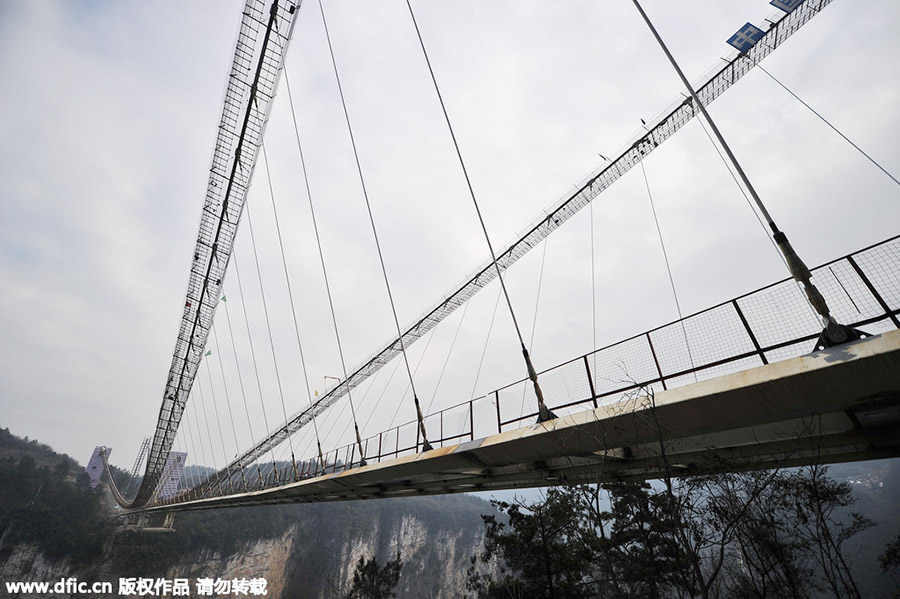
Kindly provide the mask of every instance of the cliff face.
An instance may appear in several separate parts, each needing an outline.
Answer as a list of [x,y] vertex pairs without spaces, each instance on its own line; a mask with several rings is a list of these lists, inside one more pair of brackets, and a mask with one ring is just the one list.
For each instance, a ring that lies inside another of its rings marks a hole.
[[[70,572],[75,570],[68,560],[48,560],[36,544],[26,543],[9,549],[2,554],[4,558],[0,563],[0,581],[56,581],[71,576]],[[4,584],[0,588],[0,596],[8,596]],[[0,538],[0,550],[5,549],[2,540]],[[49,595],[56,598],[61,595]]]
[[446,497],[399,500],[377,500],[373,503],[348,504],[341,509],[332,511],[321,505],[323,518],[316,518],[315,525],[304,534],[298,534],[295,539],[286,579],[287,596],[326,599],[333,596],[336,588],[346,587],[360,558],[376,557],[382,565],[399,553],[403,563],[400,581],[396,590],[398,597],[447,599],[460,597],[464,593],[466,571],[470,564],[470,557],[482,549],[483,526],[479,515],[491,511],[488,503],[470,497]]
[[[483,530],[480,514],[490,511],[490,505],[476,498],[460,496],[265,508],[242,508],[221,513],[181,514],[176,519],[176,533],[138,533],[119,530],[107,542],[99,559],[76,565],[66,558],[53,560],[46,557],[35,543],[5,544],[0,538],[0,577],[4,581],[55,581],[76,576],[81,581],[112,581],[115,590],[110,597],[117,597],[119,577],[188,578],[193,592],[197,578],[266,578],[269,599],[291,598],[330,599],[348,587],[359,559],[375,557],[381,565],[400,554],[403,564],[400,581],[396,591],[399,598],[455,599],[463,594],[469,558],[481,549]],[[260,534],[254,538],[253,528]]]
[[214,552],[202,550],[168,568],[165,575],[167,579],[183,578],[190,579],[192,586],[198,578],[227,579],[246,578],[265,578],[267,582],[267,596],[278,599],[285,596],[284,589],[285,574],[288,570],[288,562],[291,547],[295,539],[297,531],[292,527],[279,538],[261,540],[247,543],[230,553]]
[[[494,510],[486,501],[470,496],[421,497],[322,504],[246,507],[177,514],[173,533],[145,533],[125,530],[102,485],[94,490],[75,461],[35,441],[23,440],[0,428],[0,597],[8,596],[4,582],[57,582],[75,577],[81,582],[112,582],[112,597],[119,597],[119,578],[188,579],[194,597],[197,578],[228,579],[266,578],[269,598],[330,599],[348,587],[359,559],[376,557],[381,566],[399,553],[404,564],[396,592],[400,598],[455,598],[462,595],[469,558],[482,548],[484,527],[480,515]],[[67,592],[41,596],[68,597]]]

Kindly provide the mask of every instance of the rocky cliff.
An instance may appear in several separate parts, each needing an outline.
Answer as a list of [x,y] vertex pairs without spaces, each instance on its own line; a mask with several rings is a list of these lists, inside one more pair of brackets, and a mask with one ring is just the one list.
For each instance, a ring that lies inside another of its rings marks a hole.
[[[110,535],[99,556],[77,564],[67,557],[48,557],[38,543],[15,540],[15,535],[5,534],[0,541],[0,581],[56,581],[73,577],[83,581],[112,581],[115,587],[111,597],[118,597],[119,577],[189,578],[193,592],[197,579],[266,578],[269,599],[292,598],[331,599],[349,586],[358,559],[375,557],[383,564],[400,553],[403,564],[397,597],[447,599],[463,596],[469,558],[481,548],[483,531],[480,514],[492,511],[489,503],[472,497],[454,497],[431,497],[338,504],[245,508],[217,512],[178,515],[175,533],[143,533],[116,528]],[[52,597],[78,596],[51,592]]]

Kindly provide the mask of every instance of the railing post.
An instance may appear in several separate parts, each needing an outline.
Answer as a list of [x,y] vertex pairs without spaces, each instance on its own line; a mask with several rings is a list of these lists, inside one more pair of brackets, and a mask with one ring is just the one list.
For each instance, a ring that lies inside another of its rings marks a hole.
[[736,300],[732,300],[732,304],[738,315],[756,350],[764,365],[769,363],[762,350],[760,345],[746,319]]
[[474,400],[470,400],[469,403],[470,436],[470,440],[474,440],[474,423],[473,406]]
[[395,452],[395,457],[396,459],[399,455],[399,426],[395,429],[396,431],[396,435]]
[[383,441],[382,436],[383,438],[383,433],[379,431],[378,444],[378,452],[377,461],[381,462],[382,452],[382,447],[383,447],[382,443]]
[[591,396],[591,400],[594,408],[596,409],[598,406],[596,393],[593,382],[592,375],[588,362],[587,355],[583,356],[583,358],[585,367]]
[[495,403],[498,429],[497,430],[498,433],[502,432],[501,427],[500,402],[499,404],[499,391],[494,391],[495,399]]
[[655,365],[660,378],[660,381],[664,390],[666,390],[667,386],[663,376],[657,356],[648,331],[645,335],[647,341],[650,348]]
[[846,256],[849,263],[866,286],[884,311],[886,316],[890,319],[897,328],[900,329],[900,322],[896,316],[892,312],[890,308],[881,296],[876,290],[874,286],[855,261],[852,256]]

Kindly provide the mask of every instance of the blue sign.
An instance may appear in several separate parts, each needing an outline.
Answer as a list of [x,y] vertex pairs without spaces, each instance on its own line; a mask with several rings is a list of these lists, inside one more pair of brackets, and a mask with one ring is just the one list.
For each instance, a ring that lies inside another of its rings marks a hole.
[[791,12],[802,4],[804,0],[770,0],[770,4],[788,13]]
[[746,23],[743,27],[736,32],[727,42],[738,50],[743,53],[752,48],[766,33],[750,23]]

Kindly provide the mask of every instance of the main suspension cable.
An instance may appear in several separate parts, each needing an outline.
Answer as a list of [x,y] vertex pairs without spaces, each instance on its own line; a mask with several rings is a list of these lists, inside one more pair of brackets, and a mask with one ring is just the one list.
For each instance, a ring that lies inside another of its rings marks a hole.
[[369,199],[361,167],[359,156],[342,87],[322,2],[319,0],[319,5],[327,40],[338,89],[355,159],[358,173],[377,250],[383,276],[393,316],[401,350],[413,393],[414,400],[420,432],[423,440],[423,451],[429,451],[432,447],[428,441],[421,409],[415,387],[412,370],[410,368],[405,346],[388,277]]
[[501,270],[499,265],[466,167],[441,93],[410,1],[406,0],[407,6],[429,71],[462,171],[491,256],[492,262],[496,270],[517,335],[519,339],[529,378],[532,382],[538,403],[538,421],[542,422],[555,418],[554,414],[546,407],[538,379],[537,373],[534,368],[522,335]]

